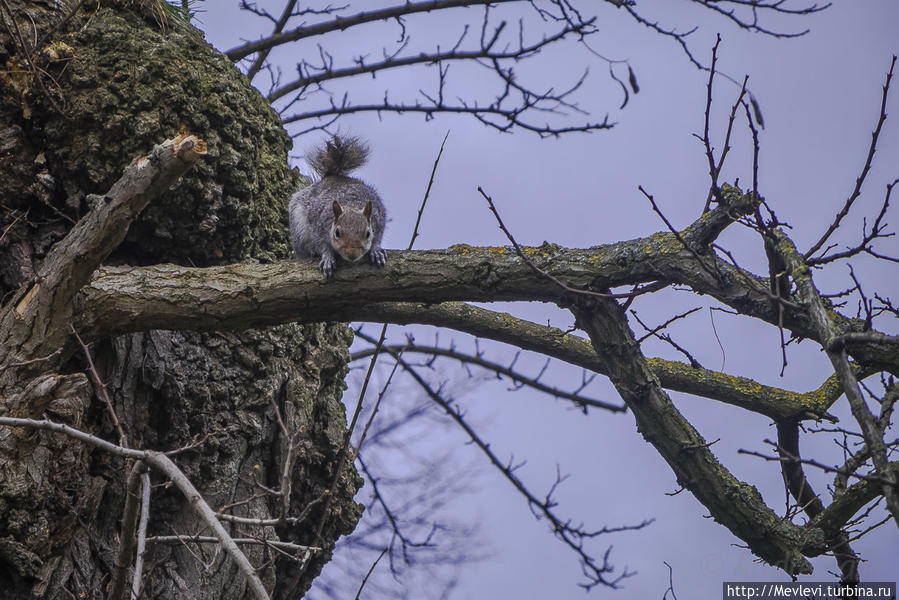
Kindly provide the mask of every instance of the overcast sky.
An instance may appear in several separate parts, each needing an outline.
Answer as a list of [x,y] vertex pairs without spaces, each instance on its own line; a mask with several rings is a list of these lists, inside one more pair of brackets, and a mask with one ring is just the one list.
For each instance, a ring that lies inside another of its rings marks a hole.
[[[708,189],[707,163],[700,143],[691,135],[702,130],[707,75],[693,67],[675,43],[629,21],[623,13],[603,7],[592,47],[609,58],[630,60],[641,89],[620,112],[620,94],[605,75],[608,65],[575,44],[520,70],[533,81],[564,87],[589,66],[592,74],[578,100],[595,120],[608,113],[614,129],[543,140],[525,131],[502,135],[464,117],[439,116],[428,123],[419,115],[348,116],[339,126],[371,141],[372,160],[358,175],[379,189],[391,217],[384,246],[406,247],[434,157],[447,130],[450,134],[416,248],[440,248],[459,243],[485,246],[506,243],[475,187],[482,186],[495,200],[520,243],[584,247],[647,235],[665,228],[636,187],[641,185],[653,194],[671,221],[680,228],[698,217]],[[683,10],[687,2],[666,2],[668,12],[646,13],[664,24],[700,27],[690,39],[697,56],[707,63],[716,33],[721,32],[720,69],[739,81],[746,73],[766,119],[761,138],[760,190],[782,220],[791,223],[793,239],[804,249],[820,236],[850,192],[864,160],[891,55],[899,52],[899,4],[894,0],[838,1],[825,12],[800,19],[771,21],[772,27],[811,32],[797,39],[776,39],[740,31],[707,10]],[[671,470],[637,432],[632,415],[581,414],[532,391],[506,393],[504,384],[483,386],[459,396],[470,419],[498,453],[529,460],[519,474],[539,493],[551,486],[557,464],[572,477],[558,492],[559,512],[597,528],[657,519],[647,530],[613,535],[593,546],[598,554],[611,543],[613,563],[639,572],[620,592],[596,589],[594,597],[660,598],[668,585],[667,561],[674,570],[675,590],[680,598],[719,597],[722,581],[787,580],[783,572],[761,565],[687,493],[665,496],[679,489]],[[577,558],[534,520],[523,500],[485,466],[474,491],[454,507],[460,515],[477,517],[487,559],[465,568],[452,598],[582,598]],[[828,373],[827,361],[811,343],[790,347],[790,365],[781,378],[778,330],[759,322],[717,313],[714,322],[725,353],[714,339],[708,310],[673,328],[673,333],[704,366],[802,392],[819,386]],[[771,507],[782,512],[786,501],[778,467],[736,452],[740,448],[767,450],[762,440],[776,436],[768,419],[712,401],[672,394],[678,407],[714,446],[717,456],[738,477],[757,486]],[[899,176],[899,121],[888,119],[868,183],[840,241],[851,244],[864,216],[875,215],[886,184]],[[863,578],[896,581],[899,532],[889,523],[855,545],[864,558]],[[206,3],[200,18],[211,42],[223,51],[264,31],[233,8]],[[434,71],[424,69],[360,80],[352,86],[355,102],[378,101],[389,86],[392,99],[434,84]],[[355,28],[337,37],[342,53],[376,55],[398,35],[398,26]],[[704,301],[684,292],[666,292],[634,303],[642,319],[656,323]],[[408,20],[414,43],[455,38],[463,21],[478,13],[463,10],[440,18]],[[898,298],[897,267],[862,259],[853,264],[864,286]],[[764,272],[759,239],[733,228],[722,239],[745,266]],[[742,126],[724,178],[750,181],[750,146]],[[550,306],[493,306],[564,328],[571,324],[571,316]],[[726,112],[739,89],[718,79],[714,128],[719,141],[724,134]],[[826,292],[851,287],[846,266],[838,263],[816,277]],[[841,458],[831,441],[802,439],[804,453],[834,464]],[[581,371],[555,364],[548,376],[560,386],[577,387]],[[480,461],[476,451],[455,434],[453,459],[466,464]],[[614,388],[599,379],[588,390],[595,397],[618,402]],[[489,85],[489,78],[459,68],[463,88]],[[646,343],[645,354],[681,360],[667,345]],[[814,580],[827,580],[834,561],[816,558]],[[274,56],[289,76],[298,47]],[[299,156],[322,135],[299,137],[293,153]],[[510,350],[496,344],[487,346],[492,357],[509,359]],[[466,336],[446,333],[440,338],[470,349]],[[537,372],[543,360],[523,358],[519,365]],[[896,256],[899,244],[894,237],[879,247]],[[895,88],[888,109],[899,115],[899,90]],[[853,423],[843,399],[833,412]],[[813,472],[817,492],[825,492],[826,479]],[[345,12],[351,14],[376,5],[361,2]],[[417,328],[418,341],[431,341],[427,328]],[[660,4],[643,1],[637,6],[646,12]],[[259,2],[276,12],[280,2]]]

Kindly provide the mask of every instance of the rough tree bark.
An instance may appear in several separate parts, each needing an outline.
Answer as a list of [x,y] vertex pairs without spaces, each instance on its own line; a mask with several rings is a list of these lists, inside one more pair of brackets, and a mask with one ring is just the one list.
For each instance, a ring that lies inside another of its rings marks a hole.
[[[268,104],[233,66],[194,33],[165,20],[152,3],[103,1],[70,13],[77,3],[4,1],[0,14],[0,62],[10,67],[0,73],[0,305],[23,300],[14,294],[22,286],[38,289],[51,247],[89,210],[103,205],[103,197],[130,161],[183,128],[207,142],[209,152],[174,188],[155,199],[104,263],[125,266],[164,262],[201,266],[254,259],[264,263],[287,256],[285,202],[299,181],[286,164],[290,141]],[[351,335],[345,325],[285,325],[234,334],[152,331],[96,340],[90,349],[131,447],[170,450],[212,433],[203,444],[174,458],[214,509],[254,495],[257,482],[277,488],[284,444],[273,408],[277,404],[289,430],[299,433],[292,502],[296,514],[328,488],[346,422],[341,396]],[[4,598],[104,598],[117,548],[127,462],[55,434],[3,428],[0,432],[0,587]],[[0,374],[0,397],[42,398],[42,402],[0,407],[8,416],[51,417],[110,440],[118,437],[95,388],[84,374],[86,360],[69,333],[55,333],[57,346],[34,369],[58,371],[31,383],[52,394],[23,394],[25,379]],[[245,583],[230,560],[213,545],[158,544],[150,547],[145,569],[147,597],[245,598]],[[331,503],[332,518],[323,533],[323,552],[315,554],[299,585],[305,589],[329,557],[337,536],[351,532],[362,511],[351,499],[361,480],[352,472],[341,481]],[[149,535],[204,534],[203,528],[177,491],[154,491]],[[272,560],[260,575],[269,587],[292,572],[295,564],[257,545],[245,551],[256,566]],[[308,524],[279,530],[281,539],[313,546],[317,516],[314,510]],[[280,507],[262,497],[231,511],[245,517],[270,518]],[[233,528],[249,535],[262,535],[262,527],[244,525]],[[57,313],[52,322],[62,325],[67,316]],[[2,354],[16,352],[4,339]]]
[[[351,470],[331,488],[346,425],[341,393],[350,336],[347,327],[321,324],[334,319],[438,324],[539,351],[610,376],[646,439],[671,466],[680,483],[757,556],[791,574],[812,572],[808,558],[833,550],[857,563],[842,528],[865,504],[882,493],[895,520],[899,515],[895,484],[899,467],[880,440],[895,394],[877,418],[866,407],[857,382],[877,372],[899,375],[899,338],[878,332],[865,319],[844,317],[816,290],[809,273],[814,261],[798,253],[775,222],[755,224],[769,248],[770,277],[757,276],[727,261],[710,246],[725,228],[759,208],[760,196],[714,182],[718,204],[684,230],[580,250],[545,244],[539,248],[474,248],[462,245],[441,251],[395,252],[384,270],[358,265],[342,269],[325,285],[314,265],[287,261],[285,201],[300,182],[285,162],[289,140],[269,106],[227,62],[193,33],[165,20],[157,2],[107,0],[94,4],[0,0],[0,195],[0,557],[0,588],[12,598],[103,597],[114,567],[130,457],[152,464],[160,455],[133,451],[184,449],[173,459],[215,510],[228,510],[231,533],[248,539],[268,531],[247,519],[306,514],[308,519],[277,523],[279,542],[321,546],[306,570],[271,545],[245,549],[265,585],[279,597],[296,582],[303,591],[330,556],[336,537],[353,529],[361,510],[351,499],[361,480]],[[836,367],[815,390],[799,394],[681,363],[644,357],[618,302],[592,292],[623,286],[648,293],[675,283],[823,347]],[[684,391],[772,417],[787,450],[785,475],[799,502],[806,484],[793,439],[801,421],[833,418],[827,411],[846,392],[876,464],[873,478],[842,486],[829,506],[807,504],[805,526],[778,516],[753,487],[735,478],[671,401],[664,389]],[[144,590],[152,597],[242,598],[256,576],[245,560],[243,573],[220,550],[181,494],[157,484],[149,533],[168,538],[150,547]],[[590,341],[458,301],[541,300],[572,310]],[[18,428],[43,417],[94,434],[93,446],[115,439],[132,450],[109,454],[60,436],[61,426],[44,421],[40,429]],[[188,546],[170,534],[198,536]],[[87,369],[80,339],[91,344]],[[256,597],[265,598],[262,583],[255,581]],[[850,581],[858,570],[841,566]]]

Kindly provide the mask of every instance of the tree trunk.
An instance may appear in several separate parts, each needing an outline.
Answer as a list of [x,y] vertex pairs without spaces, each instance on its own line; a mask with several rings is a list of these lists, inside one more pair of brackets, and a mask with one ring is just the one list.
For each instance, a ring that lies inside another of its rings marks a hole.
[[[209,152],[178,186],[147,208],[106,263],[131,266],[164,262],[203,266],[252,259],[267,263],[287,256],[286,201],[300,182],[286,161],[291,142],[268,104],[226,59],[205,43],[199,33],[165,17],[157,2],[100,2],[69,15],[76,2],[7,0],[0,11],[0,63],[9,66],[0,75],[0,306],[32,278],[52,245],[105,193],[132,159],[183,128],[206,141]],[[202,443],[173,457],[214,510],[239,502],[226,513],[259,519],[281,515],[280,498],[259,492],[280,487],[286,444],[277,411],[299,450],[291,478],[291,514],[295,516],[330,487],[346,424],[341,398],[351,335],[346,325],[285,325],[264,330],[222,334],[173,331],[138,333],[95,343],[90,351],[131,447],[166,450]],[[0,587],[4,598],[105,598],[116,550],[128,467],[127,462],[58,434],[0,428]],[[149,544],[144,573],[147,598],[245,598],[245,580],[216,544],[160,544]],[[36,383],[56,386],[52,401],[10,407],[8,400],[23,388],[0,389],[0,414],[56,419],[115,442],[119,437],[97,386],[88,382],[83,352],[61,357],[61,373]],[[329,558],[337,537],[351,532],[362,511],[352,498],[361,481],[351,469],[335,489],[318,551],[299,582],[304,591]],[[173,487],[154,485],[148,535],[209,535],[182,496]],[[297,563],[262,546],[242,546],[268,588],[293,577]],[[318,503],[302,523],[279,528],[281,539],[314,546],[323,503]],[[268,527],[224,523],[235,537],[263,537]],[[165,483],[154,473],[153,484]]]

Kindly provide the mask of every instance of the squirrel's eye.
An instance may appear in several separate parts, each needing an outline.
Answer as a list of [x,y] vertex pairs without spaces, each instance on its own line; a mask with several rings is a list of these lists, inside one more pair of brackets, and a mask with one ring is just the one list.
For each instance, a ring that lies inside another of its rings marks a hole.
[[366,238],[370,238],[371,236],[371,230],[367,230],[366,233]]
[[340,230],[339,228],[335,228],[334,233],[334,234],[336,238],[340,238],[341,235]]

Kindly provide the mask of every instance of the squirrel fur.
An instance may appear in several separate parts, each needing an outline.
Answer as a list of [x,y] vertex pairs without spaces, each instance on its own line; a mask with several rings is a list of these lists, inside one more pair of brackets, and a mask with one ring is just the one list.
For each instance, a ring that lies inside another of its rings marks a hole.
[[380,247],[386,223],[386,212],[382,201],[374,189],[359,179],[348,176],[349,172],[364,164],[369,154],[368,146],[359,139],[351,136],[334,136],[321,147],[314,149],[306,158],[320,180],[293,194],[289,204],[289,224],[291,243],[298,257],[320,257],[319,268],[329,278],[335,269],[338,256],[349,262],[357,262],[367,253],[372,264],[382,267],[386,261],[386,252]]

